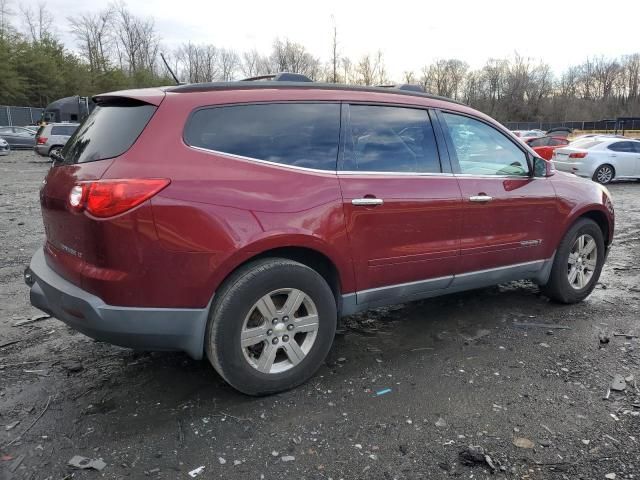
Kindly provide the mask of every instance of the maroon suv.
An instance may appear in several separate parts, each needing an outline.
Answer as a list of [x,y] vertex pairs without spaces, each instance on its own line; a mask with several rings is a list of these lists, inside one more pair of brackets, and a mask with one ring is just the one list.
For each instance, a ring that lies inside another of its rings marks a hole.
[[568,304],[588,297],[596,284],[613,237],[614,212],[606,187],[557,171],[493,119],[460,103],[402,88],[368,88],[285,81],[274,80],[184,85],[160,89],[129,90],[95,96],[97,107],[66,145],[47,175],[40,193],[46,240],[25,272],[33,304],[92,338],[139,349],[180,350],[199,360],[205,354],[222,377],[238,390],[252,395],[281,391],[302,383],[318,369],[330,349],[339,317],[378,306],[415,300],[520,279],[532,279],[550,298]]

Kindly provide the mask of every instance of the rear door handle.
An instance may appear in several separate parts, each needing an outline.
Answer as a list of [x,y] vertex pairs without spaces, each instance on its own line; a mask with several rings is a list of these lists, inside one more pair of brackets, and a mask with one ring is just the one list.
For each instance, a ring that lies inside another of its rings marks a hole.
[[355,206],[374,206],[381,205],[384,203],[383,199],[376,198],[372,198],[364,197],[365,198],[360,198],[352,199],[351,203]]
[[484,203],[489,202],[493,200],[493,197],[485,195],[475,195],[477,196],[472,196],[468,199],[472,202]]

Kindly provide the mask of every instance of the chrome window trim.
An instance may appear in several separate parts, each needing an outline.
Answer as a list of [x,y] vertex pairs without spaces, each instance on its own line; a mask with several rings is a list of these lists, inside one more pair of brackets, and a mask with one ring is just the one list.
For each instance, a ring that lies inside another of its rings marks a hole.
[[307,167],[303,167],[280,163],[249,157],[239,155],[201,147],[194,146],[184,143],[188,148],[204,152],[223,156],[246,161],[253,162],[266,165],[279,167],[288,169],[297,170],[313,173],[329,174],[335,176],[338,172],[335,170],[329,170],[315,169]]

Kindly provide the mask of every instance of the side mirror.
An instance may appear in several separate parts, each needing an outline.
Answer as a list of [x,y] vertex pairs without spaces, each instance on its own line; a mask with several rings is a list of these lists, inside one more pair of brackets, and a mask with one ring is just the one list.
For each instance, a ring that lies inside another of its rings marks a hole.
[[540,157],[533,157],[533,177],[549,177],[555,174],[556,171],[552,161],[548,161]]

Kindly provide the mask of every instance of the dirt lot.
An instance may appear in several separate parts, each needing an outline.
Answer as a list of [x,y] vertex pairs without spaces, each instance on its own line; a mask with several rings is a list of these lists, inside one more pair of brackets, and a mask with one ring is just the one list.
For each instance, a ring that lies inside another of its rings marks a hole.
[[[290,392],[264,398],[248,398],[227,387],[206,361],[196,362],[179,353],[140,353],[93,341],[51,318],[15,326],[41,313],[30,306],[21,271],[43,239],[37,191],[49,164],[27,151],[0,158],[0,479],[192,478],[187,473],[204,466],[198,478],[279,479],[388,479],[489,478],[576,479],[640,478],[640,353],[637,342],[640,299],[640,182],[611,185],[618,216],[616,243],[597,289],[586,302],[571,307],[552,304],[531,284],[522,282],[383,309],[346,319],[327,362],[310,382]],[[66,464],[75,455],[103,459],[107,466],[102,470],[74,470]],[[478,455],[466,465],[459,453],[469,446],[481,446],[489,457]],[[625,391],[607,391],[616,373],[627,379]]]

